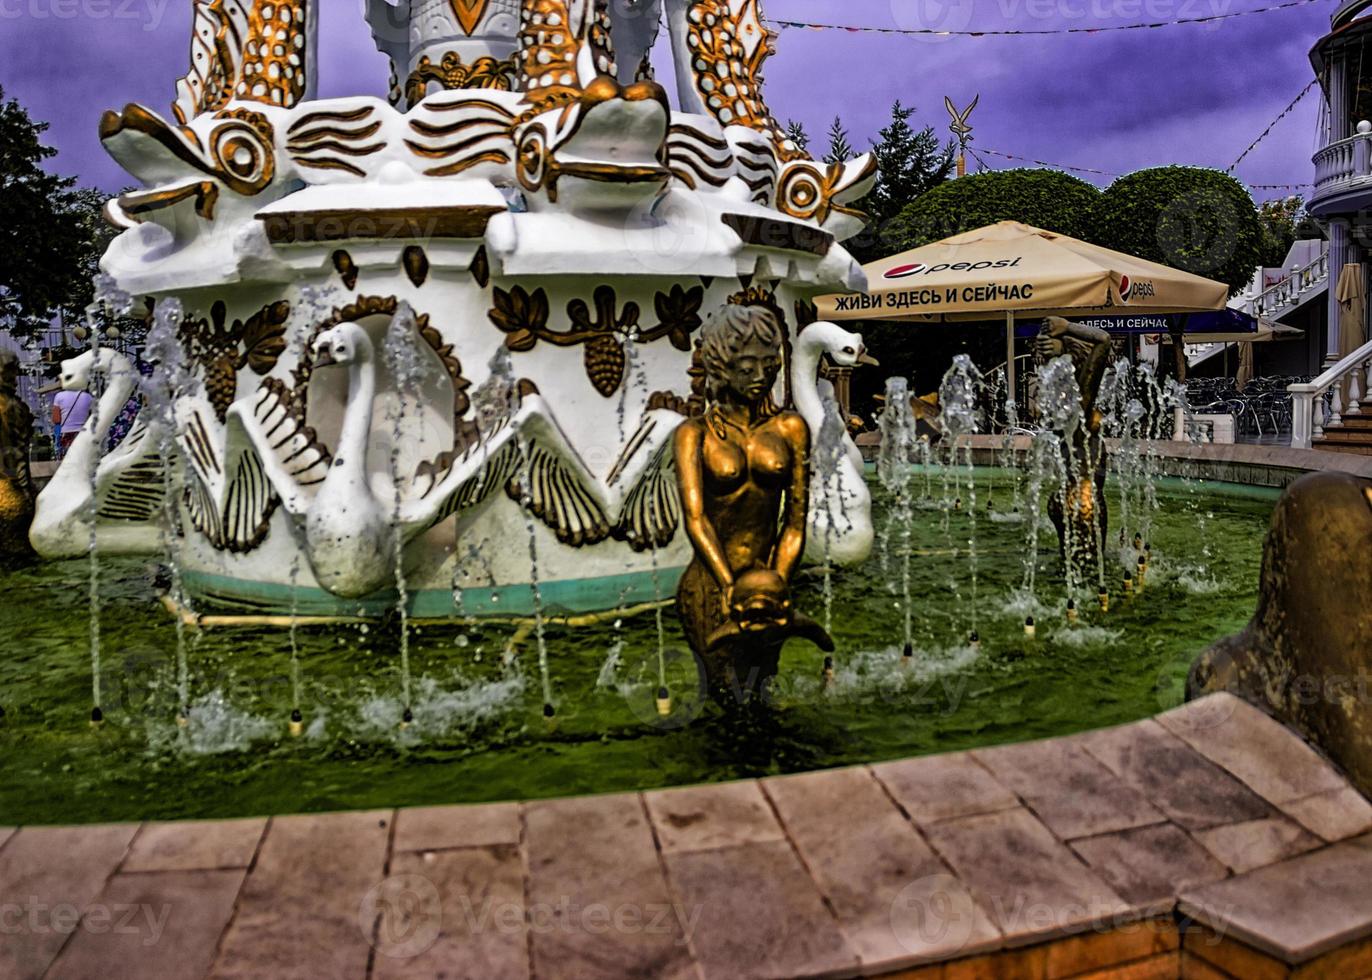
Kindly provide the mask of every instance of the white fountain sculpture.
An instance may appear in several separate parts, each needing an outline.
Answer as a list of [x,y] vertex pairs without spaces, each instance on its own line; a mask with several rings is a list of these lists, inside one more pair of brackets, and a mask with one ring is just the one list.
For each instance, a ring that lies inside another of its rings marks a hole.
[[165,483],[156,420],[149,421],[150,413],[142,412],[132,428],[108,454],[101,451],[113,425],[137,389],[139,375],[128,357],[106,348],[90,350],[62,363],[58,382],[64,391],[83,391],[101,388],[88,417],[68,449],[57,472],[38,498],[29,536],[35,550],[48,557],[75,557],[87,554],[94,516],[98,549],[107,554],[146,554],[156,552],[160,545],[159,528],[155,522],[161,511]]
[[[818,165],[780,130],[761,97],[761,68],[773,41],[753,0],[369,0],[368,20],[395,73],[390,98],[313,99],[319,4],[306,0],[197,0],[190,72],[180,83],[171,121],[137,104],[101,119],[103,144],[144,186],[109,203],[106,214],[122,230],[101,264],[122,290],[155,301],[176,297],[188,312],[179,336],[200,389],[176,401],[182,588],[193,601],[253,611],[370,615],[392,606],[399,562],[413,615],[521,615],[532,609],[535,579],[547,612],[601,610],[666,594],[688,557],[670,461],[670,432],[699,402],[691,374],[695,336],[709,311],[725,303],[767,305],[782,320],[795,347],[789,390],[813,427],[823,415],[814,373],[821,347],[841,364],[856,338],[819,342],[830,326],[808,323],[814,295],[864,287],[861,269],[839,243],[864,224],[854,205],[876,178],[871,155],[844,164]],[[38,551],[57,556],[86,548],[89,482],[77,458],[39,501]],[[871,528],[858,459],[841,476],[845,523],[828,527],[832,556],[866,556]],[[377,352],[399,317],[420,376],[412,392]],[[492,381],[489,366],[498,351],[509,355],[508,410],[483,411],[471,395]],[[649,54],[664,19],[668,26],[680,108],[654,80]],[[111,480],[136,470],[140,457],[123,449],[100,464]],[[161,510],[151,505],[139,533],[155,554]],[[112,520],[101,510],[96,528],[103,541]],[[297,584],[288,571],[307,557]]]

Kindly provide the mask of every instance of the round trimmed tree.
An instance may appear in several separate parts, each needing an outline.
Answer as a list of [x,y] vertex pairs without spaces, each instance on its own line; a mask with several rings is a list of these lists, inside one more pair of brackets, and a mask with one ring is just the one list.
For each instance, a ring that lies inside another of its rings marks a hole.
[[1087,238],[1091,227],[1091,217],[1101,192],[1091,184],[1058,170],[1024,168],[977,173],[941,183],[905,206],[882,233],[883,254],[893,254],[966,231],[1005,220],[1012,220],[1078,238]]
[[1232,177],[1215,169],[1183,166],[1168,166],[1138,171],[1115,180],[1098,199],[1091,223],[1091,240],[1100,245],[1226,283],[1232,295],[1244,287],[1263,260],[1265,239],[1257,208],[1245,187]]

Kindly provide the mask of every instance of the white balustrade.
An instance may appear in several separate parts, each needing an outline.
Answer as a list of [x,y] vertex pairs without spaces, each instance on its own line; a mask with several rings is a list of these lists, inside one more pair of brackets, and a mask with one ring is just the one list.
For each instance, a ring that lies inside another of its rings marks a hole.
[[[1292,435],[1291,444],[1293,448],[1308,448],[1328,430],[1343,427],[1345,415],[1358,415],[1362,413],[1364,399],[1371,401],[1368,388],[1372,386],[1372,340],[1355,350],[1311,382],[1291,385],[1287,389],[1292,399]],[[1348,402],[1345,407],[1343,391],[1345,381],[1348,385]]]
[[1247,312],[1256,317],[1265,317],[1269,319],[1277,319],[1292,307],[1298,305],[1306,292],[1326,284],[1329,276],[1328,252],[1327,247],[1317,258],[1305,266],[1294,268],[1289,275],[1266,289],[1247,304]]

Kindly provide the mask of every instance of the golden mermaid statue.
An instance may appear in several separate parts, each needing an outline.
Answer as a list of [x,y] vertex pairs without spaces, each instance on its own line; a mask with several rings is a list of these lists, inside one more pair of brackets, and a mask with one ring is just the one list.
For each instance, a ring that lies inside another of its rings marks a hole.
[[705,411],[682,424],[675,435],[674,452],[686,530],[696,552],[678,587],[677,607],[688,640],[716,701],[743,703],[763,697],[777,672],[782,645],[791,637],[807,638],[828,651],[833,642],[820,626],[793,608],[790,585],[804,551],[808,500],[810,432],[801,415],[777,408],[771,396],[783,364],[783,328],[771,311],[760,306],[728,305],[711,316],[703,329],[699,348],[705,388]]

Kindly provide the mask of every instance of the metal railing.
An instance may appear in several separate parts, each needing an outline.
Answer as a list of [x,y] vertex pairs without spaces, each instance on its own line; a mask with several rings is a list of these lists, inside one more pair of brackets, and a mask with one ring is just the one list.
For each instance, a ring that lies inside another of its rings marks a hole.
[[[1328,430],[1342,428],[1345,416],[1372,414],[1372,395],[1368,392],[1372,384],[1372,340],[1345,357],[1309,383],[1290,385],[1287,390],[1291,394],[1292,428],[1291,447],[1308,448]],[[1344,389],[1347,381],[1347,399],[1345,404]]]

